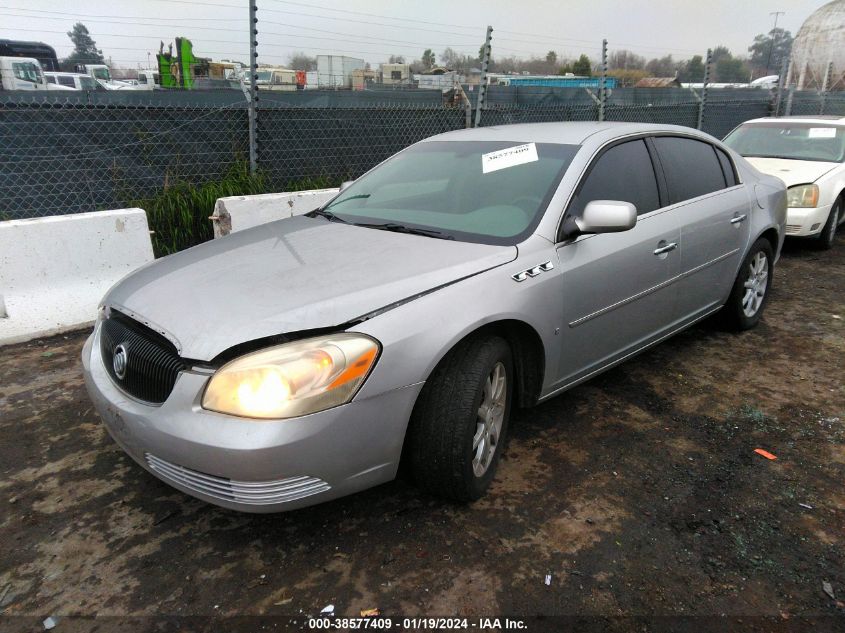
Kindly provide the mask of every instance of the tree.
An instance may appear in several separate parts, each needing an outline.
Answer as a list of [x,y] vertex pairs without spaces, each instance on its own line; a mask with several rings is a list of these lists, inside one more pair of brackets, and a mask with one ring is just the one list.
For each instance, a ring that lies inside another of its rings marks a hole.
[[677,77],[680,82],[700,83],[703,81],[704,69],[703,57],[700,55],[694,55],[692,58],[686,61],[679,62],[676,67],[677,69]]
[[715,67],[716,81],[729,83],[736,82],[746,82],[750,80],[749,74],[743,59],[728,57],[723,57],[716,63]]
[[581,54],[578,60],[573,63],[571,67],[574,74],[580,76],[591,76],[592,72],[592,64],[589,58],[586,54]]
[[611,70],[621,69],[622,70],[640,70],[645,68],[646,63],[646,59],[627,50],[615,50],[608,57],[608,68]]
[[431,70],[436,64],[436,59],[435,55],[430,48],[425,50],[422,56],[422,63],[423,67],[427,70]]
[[545,60],[549,66],[554,67],[557,63],[557,55],[555,51],[551,50],[546,54]]
[[294,70],[311,71],[317,69],[317,62],[316,57],[312,57],[303,52],[293,52],[289,58],[289,67]]
[[675,77],[677,70],[677,66],[671,54],[660,58],[655,58],[651,60],[646,64],[645,68],[652,77]]
[[66,65],[71,67],[77,64],[104,64],[104,59],[102,51],[96,48],[96,44],[84,24],[77,22],[67,34],[74,46],[74,51],[63,61]]
[[405,62],[405,57],[401,55],[391,55],[390,54],[388,63],[393,64],[404,64]]
[[765,75],[781,73],[783,59],[788,59],[792,47],[793,39],[791,32],[780,28],[774,28],[767,34],[761,34],[757,35],[748,50],[751,54],[749,62],[754,69]]

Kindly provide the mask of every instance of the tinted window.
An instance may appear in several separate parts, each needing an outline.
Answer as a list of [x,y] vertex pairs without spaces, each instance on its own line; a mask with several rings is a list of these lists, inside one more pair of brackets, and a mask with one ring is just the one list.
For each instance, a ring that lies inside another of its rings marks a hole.
[[54,76],[48,76],[46,77],[47,83],[55,84],[56,82],[56,80]]
[[721,164],[726,182],[729,188],[738,184],[732,163],[726,153],[722,149],[715,148],[719,160]]
[[693,139],[676,137],[656,137],[654,141],[659,153],[661,165],[666,178],[670,205],[726,188],[725,178],[717,156],[710,144]]
[[58,80],[59,84],[68,87],[75,88],[74,78],[71,77],[63,76],[58,76]]
[[602,154],[594,164],[580,188],[570,209],[571,214],[578,216],[589,202],[595,200],[618,200],[632,203],[636,206],[638,214],[644,214],[660,207],[657,185],[651,160],[644,141],[638,140],[614,146]]

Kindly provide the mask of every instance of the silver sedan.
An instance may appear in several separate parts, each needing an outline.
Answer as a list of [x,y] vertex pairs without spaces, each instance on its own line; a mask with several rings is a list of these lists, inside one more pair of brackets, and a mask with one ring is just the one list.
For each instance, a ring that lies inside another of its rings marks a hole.
[[734,330],[752,328],[763,314],[784,234],[787,195],[782,181],[762,174],[712,137],[684,127],[619,123],[548,123],[465,130],[433,137],[403,150],[340,191],[333,200],[308,214],[255,227],[160,260],[121,280],[104,298],[96,328],[83,350],[84,377],[91,397],[113,438],[145,469],[178,489],[220,506],[253,512],[285,511],[342,496],[394,479],[402,460],[420,488],[461,502],[479,498],[490,485],[505,444],[511,410],[546,400],[715,313]]

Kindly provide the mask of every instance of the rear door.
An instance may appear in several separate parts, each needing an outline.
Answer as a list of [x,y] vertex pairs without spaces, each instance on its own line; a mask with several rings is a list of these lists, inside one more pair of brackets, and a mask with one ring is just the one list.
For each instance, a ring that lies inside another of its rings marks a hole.
[[562,309],[560,367],[557,388],[587,377],[602,367],[625,356],[658,337],[670,327],[675,309],[675,294],[667,285],[679,270],[678,246],[680,239],[680,228],[673,215],[662,210],[661,196],[651,155],[644,139],[640,138],[611,146],[600,154],[583,178],[567,211],[567,215],[578,217],[588,202],[595,200],[620,200],[634,203],[639,213],[635,228],[625,232],[578,236],[576,240],[558,244]]
[[669,199],[670,208],[680,224],[680,276],[674,284],[677,297],[676,309],[678,321],[692,320],[716,308],[726,300],[735,278],[750,230],[750,200],[745,187],[739,183],[732,162],[725,152],[704,140],[678,136],[658,136],[652,139],[657,152]]

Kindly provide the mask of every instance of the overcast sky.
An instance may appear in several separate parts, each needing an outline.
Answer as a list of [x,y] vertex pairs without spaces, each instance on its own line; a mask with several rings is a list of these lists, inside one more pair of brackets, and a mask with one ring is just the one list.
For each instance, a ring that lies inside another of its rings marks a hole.
[[[777,23],[795,34],[802,23],[824,0],[617,0],[417,0],[405,2],[381,0],[259,0],[259,62],[285,63],[294,50],[314,55],[334,53],[356,56],[377,65],[394,53],[417,59],[425,48],[431,47],[438,56],[447,46],[476,56],[488,23],[494,27],[493,55],[542,56],[549,50],[556,50],[559,56],[574,57],[583,52],[597,60],[602,38],[608,38],[610,50],[626,48],[649,58],[669,54],[683,59],[722,43],[735,53],[743,55],[756,34],[769,31],[774,17],[769,12],[784,11]],[[146,65],[148,52],[154,56],[162,39],[166,45],[179,35],[190,38],[197,56],[248,60],[248,4],[246,0],[31,0],[0,0],[0,38],[43,41],[55,47],[60,58],[73,50],[66,33],[75,21],[84,22],[106,57],[121,66]]]

